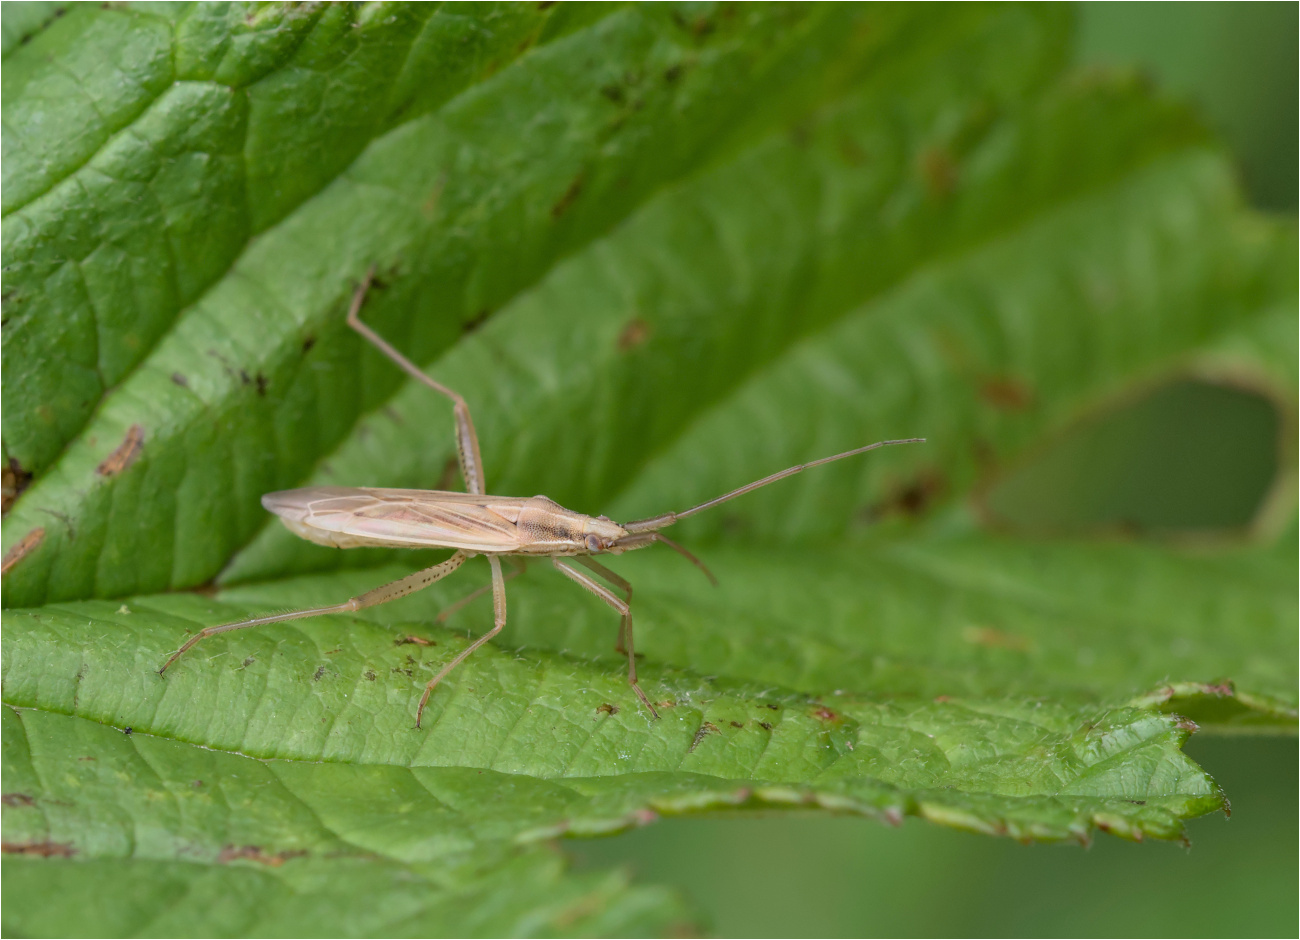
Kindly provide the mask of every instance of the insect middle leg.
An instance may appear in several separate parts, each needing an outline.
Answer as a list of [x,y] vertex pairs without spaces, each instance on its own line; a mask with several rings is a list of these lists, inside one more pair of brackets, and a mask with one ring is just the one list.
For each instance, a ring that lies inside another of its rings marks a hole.
[[347,317],[347,324],[366,339],[409,375],[452,401],[455,421],[459,466],[468,493],[484,495],[484,488],[482,462],[478,440],[467,403],[459,394],[431,378],[358,318],[374,274],[373,265],[354,294]]
[[[483,595],[493,590],[493,585],[489,583],[466,596],[454,602],[439,612],[434,619],[438,623],[444,623],[454,614]],[[504,581],[508,582],[524,573],[526,566],[524,559],[511,556],[504,556],[506,561],[510,564],[511,570],[504,575]]]
[[631,612],[630,608],[631,584],[604,566],[585,556],[578,556],[573,559],[627,592],[625,598],[621,598],[612,591],[589,576],[575,569],[565,560],[558,556],[552,556],[552,563],[557,570],[604,601],[621,614],[620,644],[625,642],[628,661],[628,681],[641,701],[657,720],[660,716],[640,687],[637,678]]
[[337,613],[347,613],[382,604],[424,589],[459,568],[470,556],[462,551],[458,551],[446,561],[354,597],[343,603],[327,607],[307,609],[253,618],[233,623],[205,628],[193,636],[174,652],[159,670],[160,675],[182,655],[203,639],[217,634],[284,621]]
[[417,707],[416,728],[420,727],[423,710],[431,694],[440,681],[476,650],[501,631],[506,621],[506,598],[504,586],[505,582],[502,572],[499,558],[495,555],[487,555],[492,575],[492,587],[494,594],[494,627],[476,640],[443,667],[427,685]]

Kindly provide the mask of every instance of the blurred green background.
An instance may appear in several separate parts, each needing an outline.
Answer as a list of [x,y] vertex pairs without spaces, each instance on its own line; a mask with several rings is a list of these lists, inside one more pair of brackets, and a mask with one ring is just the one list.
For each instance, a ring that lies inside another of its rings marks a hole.
[[[1192,738],[1186,750],[1225,786],[1234,815],[1206,817],[1190,824],[1193,846],[1127,844],[1104,835],[1087,851],[1077,846],[1024,846],[911,821],[896,831],[861,818],[721,816],[673,819],[612,838],[563,844],[581,869],[627,865],[641,881],[677,886],[695,900],[715,934],[725,936],[1018,935],[1271,936],[1297,933],[1297,742],[1292,738],[1201,738]],[[1188,381],[1158,389],[1084,425],[991,484],[983,499],[984,513],[999,525],[1029,532],[1120,531],[1160,536],[1240,534],[1255,522],[1281,465],[1293,459],[1282,442],[1293,419],[1252,391]],[[1245,189],[1256,208],[1293,216],[1297,207],[1297,43],[1300,9],[1295,3],[1098,3],[1079,5],[1078,64],[1140,69],[1165,88],[1196,103],[1238,158]]]

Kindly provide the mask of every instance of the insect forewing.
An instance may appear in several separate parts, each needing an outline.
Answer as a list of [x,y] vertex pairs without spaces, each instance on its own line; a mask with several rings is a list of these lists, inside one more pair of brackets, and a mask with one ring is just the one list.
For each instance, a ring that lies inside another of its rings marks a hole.
[[443,546],[473,552],[510,552],[519,549],[519,533],[515,525],[522,499],[491,497],[455,492],[376,488],[312,487],[271,493],[261,497],[264,508],[280,516],[289,530],[314,542],[341,548],[372,546],[426,548]]

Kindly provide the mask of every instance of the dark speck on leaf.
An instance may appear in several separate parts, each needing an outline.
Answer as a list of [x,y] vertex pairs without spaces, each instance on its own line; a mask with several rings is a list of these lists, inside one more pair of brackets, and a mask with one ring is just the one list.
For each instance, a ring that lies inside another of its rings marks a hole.
[[914,518],[921,516],[946,492],[947,481],[939,472],[931,469],[923,469],[912,479],[902,483],[882,500],[859,512],[859,519],[868,524],[899,516]]
[[670,67],[665,70],[663,74],[664,81],[670,84],[675,83],[681,76],[683,72],[683,67],[679,64]]
[[310,351],[316,343],[316,337],[309,335],[303,339],[301,347],[302,352],[304,355]]
[[463,324],[462,328],[463,334],[470,334],[477,331],[487,320],[491,314],[491,310],[487,308],[482,308],[470,319]]
[[922,152],[918,160],[920,176],[932,198],[944,198],[952,194],[958,184],[958,168],[951,154],[943,147],[932,147]]
[[255,380],[258,396],[265,397],[268,385],[268,381],[264,374],[260,371],[255,374]]
[[779,706],[777,704],[767,703],[766,702],[765,707],[771,710],[779,710]]
[[10,457],[2,469],[3,481],[3,502],[2,511],[6,513],[17,498],[28,486],[32,478],[32,474],[23,468],[15,457]]
[[144,443],[144,430],[140,424],[133,424],[129,429],[123,441],[97,468],[96,472],[103,477],[111,477],[121,473],[133,464],[142,451]]
[[617,706],[612,705],[608,703],[603,703],[595,710],[600,713],[611,715],[617,714],[619,710]]
[[981,385],[979,391],[980,397],[989,405],[1000,410],[1013,412],[1026,410],[1032,403],[1034,396],[1032,388],[1024,381],[1013,376],[996,376],[986,379]]
[[732,720],[730,723],[731,726],[735,728],[743,728],[743,723]]
[[368,681],[375,681],[377,678],[377,674],[372,670],[368,670],[363,674],[364,678]]
[[624,327],[618,337],[617,344],[620,351],[626,353],[645,343],[649,338],[651,331],[649,324],[639,317],[633,317]]
[[766,722],[759,722],[760,727],[767,731],[772,731],[773,727],[772,723]]
[[29,795],[22,793],[7,793],[0,797],[0,802],[9,807],[32,806],[35,802],[34,798]]
[[553,218],[559,218],[576,200],[582,191],[583,183],[582,175],[580,173],[571,183],[568,188],[558,201],[551,207],[551,214]]
[[322,678],[326,671],[327,666],[321,665],[312,677],[313,681],[318,681]]
[[123,734],[128,736],[133,733],[133,729],[130,725],[121,730],[123,730]]
[[184,388],[188,388],[188,380],[185,375],[179,372],[174,372],[171,377],[171,381],[178,386]]
[[710,722],[706,721],[697,729],[692,742],[688,749],[688,753],[693,752],[703,739],[710,734],[719,734],[720,732],[716,725]]
[[827,721],[837,720],[840,717],[833,711],[825,707],[821,707],[813,712],[814,716],[820,720]]

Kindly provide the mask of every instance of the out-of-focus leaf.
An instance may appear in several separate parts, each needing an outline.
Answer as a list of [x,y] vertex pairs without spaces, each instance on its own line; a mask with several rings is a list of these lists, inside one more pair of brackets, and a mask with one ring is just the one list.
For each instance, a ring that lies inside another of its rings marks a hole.
[[[1218,787],[1179,750],[1195,719],[1214,731],[1295,729],[1294,542],[1196,550],[1132,541],[1032,541],[980,532],[965,506],[989,476],[1110,403],[1186,377],[1243,383],[1295,413],[1295,230],[1244,212],[1229,165],[1189,114],[1127,78],[1062,74],[1070,31],[1050,7],[962,7],[945,13],[852,5],[377,5],[82,6],[5,33],[4,434],[8,514],[4,526],[5,839],[7,858],[6,930],[17,933],[640,934],[668,931],[691,915],[672,895],[563,871],[538,842],[644,824],[663,812],[809,805],[896,821],[906,815],[1023,839],[1180,837],[1184,820],[1224,805]],[[704,554],[723,582],[716,590],[670,552],[614,560],[635,584],[639,673],[664,718],[651,722],[627,687],[613,612],[544,569],[511,582],[508,628],[442,683],[416,731],[415,703],[428,678],[488,622],[485,600],[434,627],[434,613],[481,583],[482,565],[390,607],[211,637],[159,678],[155,671],[190,631],[268,609],[334,603],[431,562],[436,554],[321,550],[268,523],[259,495],[305,482],[454,488],[449,409],[343,327],[354,285],[375,266],[364,318],[472,405],[491,492],[546,493],[573,509],[625,518],[686,507],[783,467],[882,438],[930,439],[814,471],[685,522],[673,533]],[[99,926],[50,894],[73,885],[105,913]],[[1268,513],[1274,530],[1291,512],[1282,494]]]

